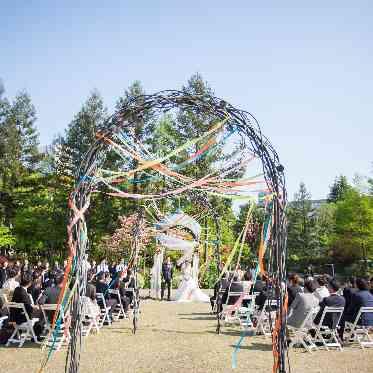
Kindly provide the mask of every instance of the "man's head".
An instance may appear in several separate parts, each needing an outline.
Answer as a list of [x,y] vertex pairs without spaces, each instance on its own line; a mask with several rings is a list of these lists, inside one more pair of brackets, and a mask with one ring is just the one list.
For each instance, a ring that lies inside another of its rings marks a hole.
[[21,281],[21,286],[27,288],[30,286],[31,286],[32,282],[32,277],[29,273],[25,273]]
[[340,285],[338,281],[334,279],[332,280],[328,283],[328,288],[330,293],[335,293],[340,289]]
[[369,286],[368,281],[362,278],[358,278],[356,281],[356,285],[357,287],[360,291],[365,290],[369,290]]
[[299,285],[300,278],[299,277],[297,274],[292,274],[290,275],[289,276],[289,281],[290,285],[294,286]]
[[9,278],[15,278],[18,274],[19,270],[18,272],[18,268],[14,267],[10,269],[9,268],[8,274]]
[[317,282],[321,288],[321,286],[325,286],[329,283],[328,282],[324,276],[320,276],[317,278]]
[[171,258],[168,256],[166,260],[167,264],[170,264],[171,262]]

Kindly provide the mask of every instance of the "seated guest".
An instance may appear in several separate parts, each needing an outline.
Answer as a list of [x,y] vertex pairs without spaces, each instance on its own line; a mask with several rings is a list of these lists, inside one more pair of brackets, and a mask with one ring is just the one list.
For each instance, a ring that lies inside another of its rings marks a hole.
[[254,285],[253,292],[255,293],[259,293],[263,291],[265,289],[266,285],[262,278],[260,274],[258,274],[257,277],[256,281]]
[[355,277],[351,277],[343,290],[343,297],[345,298],[346,302],[345,306],[345,310],[347,310],[351,302],[352,295],[358,291],[356,284],[356,279]]
[[0,288],[2,288],[4,284],[8,277],[8,262],[6,259],[2,264],[1,268],[0,269]]
[[118,289],[120,294],[121,302],[123,306],[125,313],[127,313],[129,306],[131,302],[130,298],[126,295],[126,287],[124,282],[123,281],[126,275],[126,271],[120,271],[122,272],[118,272],[118,274],[113,286],[114,289]]
[[289,280],[288,291],[288,306],[290,307],[295,298],[298,293],[303,291],[300,285],[300,277],[296,274],[290,274],[288,280]]
[[86,295],[88,297],[94,302],[96,301],[96,287],[93,283],[93,280],[95,276],[94,272],[91,270],[92,271],[88,271],[87,276]]
[[[38,310],[36,307],[32,305],[31,297],[26,290],[31,286],[32,282],[32,278],[30,274],[25,273],[21,281],[20,286],[15,289],[13,293],[12,302],[23,303],[26,311],[30,319],[34,318],[33,317],[33,312]],[[10,317],[10,321],[14,321],[19,325],[27,321],[22,309],[17,309],[11,308]],[[41,328],[39,328],[35,324],[34,331],[38,339],[41,332]]]
[[238,281],[240,277],[236,274],[234,274],[231,281],[228,285],[223,296],[222,300],[223,304],[225,304],[232,305],[236,303],[239,298],[239,296],[230,296],[228,300],[228,298],[229,292],[231,292],[243,293],[243,287],[242,283]]
[[373,294],[373,276],[370,280],[370,293]]
[[312,280],[307,280],[304,287],[306,292],[302,293],[298,292],[289,309],[289,314],[287,323],[291,326],[299,328],[302,324],[311,310],[317,307],[319,303],[318,299],[315,297],[314,292],[316,288],[316,283]]
[[[345,321],[354,322],[361,307],[373,307],[373,295],[369,292],[369,288],[368,281],[359,277],[356,281],[357,291],[352,294],[350,303],[345,312],[344,319]],[[373,326],[373,313],[362,314],[359,325],[368,326]]]
[[[110,298],[109,291],[108,293],[109,286],[106,282],[105,278],[105,274],[101,272],[97,277],[96,288],[96,294],[99,293],[103,294],[103,295],[105,299],[106,306],[112,310],[116,306],[117,302],[114,298]],[[105,306],[101,303],[103,302],[98,301],[99,306],[102,308]]]
[[17,280],[20,271],[19,271],[18,267],[12,267],[14,268],[10,268],[8,272],[8,277],[6,281],[5,281],[3,285],[3,289],[5,289],[9,291],[10,292],[12,292],[20,285],[18,281]]
[[31,296],[35,304],[36,304],[38,299],[41,294],[42,288],[42,277],[40,272],[38,271],[34,271],[32,275],[33,280],[32,285],[28,288],[28,292]]
[[328,281],[326,277],[324,276],[319,276],[317,279],[317,284],[319,285],[315,291],[315,294],[314,294],[318,299],[320,303],[322,300],[330,295],[327,284],[328,284]]
[[[124,283],[126,288],[135,289],[136,292],[135,286],[136,288],[135,279],[131,269],[128,269],[127,271],[127,275],[123,280]],[[129,298],[130,302],[131,305],[133,301],[133,292],[131,291],[126,291],[125,295]]]
[[221,280],[216,282],[214,288],[214,294],[210,299],[210,301],[212,309],[214,308],[214,305],[217,300],[219,300],[220,305],[221,307],[222,299],[218,299],[219,296],[219,292],[221,292],[226,289],[228,285],[228,281],[227,279],[228,275],[227,272],[224,272],[222,276]]
[[55,282],[56,286],[51,286],[46,289],[40,297],[38,301],[39,306],[40,305],[47,304],[57,304],[58,302],[62,287],[64,278],[63,275],[60,275],[56,277]]
[[[331,280],[328,285],[328,290],[330,294],[328,297],[323,298],[323,300],[319,303],[320,309],[315,318],[314,321],[315,324],[319,324],[323,313],[326,306],[331,307],[345,307],[345,301],[344,297],[337,294],[340,288],[340,284],[335,280]],[[323,325],[327,326],[332,329],[333,329],[337,326],[338,316],[337,314],[332,314],[328,313],[324,318]]]

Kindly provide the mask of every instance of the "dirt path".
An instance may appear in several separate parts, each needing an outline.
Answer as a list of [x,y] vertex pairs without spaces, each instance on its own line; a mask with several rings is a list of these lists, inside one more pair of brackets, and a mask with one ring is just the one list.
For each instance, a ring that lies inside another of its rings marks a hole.
[[[131,372],[147,372],[151,373],[164,372],[190,373],[195,372],[202,373],[239,372],[268,373],[272,372],[272,356],[270,340],[262,337],[248,337],[237,356],[238,364],[234,371],[231,367],[231,359],[233,347],[239,336],[239,331],[234,328],[225,328],[220,336],[215,334],[216,321],[209,313],[209,306],[205,304],[179,304],[171,302],[143,301],[140,328],[136,335],[132,335],[130,322],[126,321],[115,322],[111,327],[105,327],[98,336],[92,335],[87,338],[81,361],[81,372],[110,373]],[[373,349],[364,351],[356,348],[347,348],[342,352],[334,352],[319,351],[312,354],[302,352],[301,350],[290,353],[292,373],[373,373]],[[20,349],[0,347],[0,372],[28,373],[37,371],[41,356],[40,349],[33,344],[29,344]],[[48,373],[58,373],[64,371],[65,352],[57,352],[47,369]]]

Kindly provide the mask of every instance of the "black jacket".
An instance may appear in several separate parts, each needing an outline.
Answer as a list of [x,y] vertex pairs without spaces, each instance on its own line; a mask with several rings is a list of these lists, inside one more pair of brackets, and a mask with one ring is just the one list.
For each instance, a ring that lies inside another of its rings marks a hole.
[[[321,320],[321,317],[326,306],[331,307],[345,307],[345,301],[344,297],[336,294],[333,294],[328,297],[325,298],[319,303],[320,309],[314,320],[314,324],[319,324]],[[324,319],[323,321],[323,325],[327,326],[332,329],[336,328],[338,319],[338,315],[336,314],[327,314]]]
[[[350,303],[348,307],[346,307],[345,316],[346,321],[354,322],[361,307],[373,307],[373,295],[367,290],[361,290],[363,291],[358,291],[352,294]],[[373,313],[369,313],[363,315],[358,325],[369,326],[373,326]]]
[[3,268],[1,268],[0,271],[0,287],[1,289],[3,285],[7,279],[8,275],[7,277],[7,270]]
[[[23,287],[19,286],[14,291],[12,299],[12,302],[21,303],[25,305],[26,312],[27,312],[30,318],[32,318],[32,316],[33,308],[31,304],[31,300],[30,296],[27,292]],[[11,309],[10,318],[11,321],[15,321],[17,324],[21,324],[24,322],[26,322],[26,318],[21,309]]]

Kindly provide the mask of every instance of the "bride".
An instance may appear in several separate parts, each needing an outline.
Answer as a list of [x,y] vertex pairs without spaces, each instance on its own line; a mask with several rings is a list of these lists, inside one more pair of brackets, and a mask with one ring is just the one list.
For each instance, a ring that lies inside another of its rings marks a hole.
[[210,301],[208,296],[202,292],[198,285],[198,277],[193,276],[191,264],[188,260],[182,264],[181,268],[182,276],[182,280],[176,292],[175,299],[176,302],[188,302],[192,301],[199,302],[208,302]]

